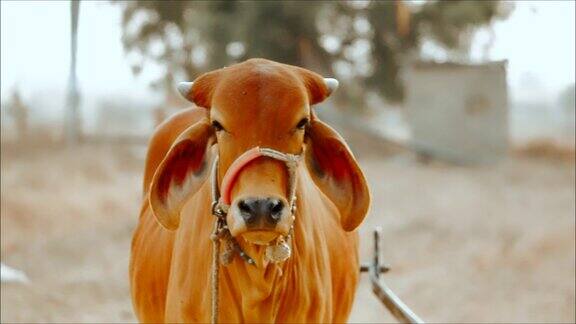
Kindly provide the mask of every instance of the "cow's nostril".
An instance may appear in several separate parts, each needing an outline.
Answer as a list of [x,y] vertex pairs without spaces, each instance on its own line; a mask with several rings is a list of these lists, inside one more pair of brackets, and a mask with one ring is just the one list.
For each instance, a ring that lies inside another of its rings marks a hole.
[[249,214],[251,213],[251,209],[249,205],[243,200],[238,203],[238,208],[239,208],[241,212]]
[[238,203],[238,209],[240,210],[241,216],[244,220],[247,225],[250,224],[254,223],[257,219],[258,218],[255,214],[255,212],[252,200],[248,201],[243,200]]
[[270,216],[275,220],[279,220],[281,216],[281,214],[284,208],[284,204],[281,201],[277,200],[273,200],[271,203],[272,207]]

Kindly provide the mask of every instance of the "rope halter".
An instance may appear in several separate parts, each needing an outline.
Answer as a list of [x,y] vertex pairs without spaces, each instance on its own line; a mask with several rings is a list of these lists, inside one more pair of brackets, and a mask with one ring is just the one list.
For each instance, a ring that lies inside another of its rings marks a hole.
[[[226,222],[226,216],[230,209],[232,188],[236,179],[245,166],[251,162],[261,157],[269,157],[284,162],[287,168],[289,180],[288,187],[288,194],[290,209],[293,219],[296,211],[296,172],[302,154],[297,155],[285,153],[269,148],[254,147],[240,155],[229,167],[223,178],[221,192],[218,187],[218,169],[219,155],[214,160],[211,172],[211,187],[212,203],[211,210],[216,219],[214,230],[211,236],[213,243],[213,258],[211,275],[212,287],[212,313],[211,322],[216,323],[218,319],[219,307],[219,266],[221,262],[226,265],[231,262],[236,253],[249,264],[255,265],[255,261],[243,251],[238,243],[231,235]],[[287,237],[277,239],[274,245],[270,245],[266,248],[265,257],[273,263],[283,262],[292,255],[289,244],[293,228],[291,228]],[[221,240],[225,242],[225,250],[220,255],[220,246]]]
[[294,214],[296,206],[296,171],[301,155],[285,153],[269,148],[254,147],[240,155],[229,167],[223,178],[221,192],[218,189],[217,174],[218,158],[215,159],[212,171],[212,190],[213,212],[216,216],[228,213],[231,202],[231,194],[232,188],[241,171],[245,167],[251,162],[261,157],[269,157],[284,162],[287,168],[289,180],[288,191],[289,202],[292,214]]

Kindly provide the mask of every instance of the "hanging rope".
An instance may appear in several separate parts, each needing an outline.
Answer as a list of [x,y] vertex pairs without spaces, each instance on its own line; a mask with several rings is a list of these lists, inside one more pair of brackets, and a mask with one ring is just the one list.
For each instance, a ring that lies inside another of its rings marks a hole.
[[219,254],[220,246],[220,233],[221,221],[219,218],[215,223],[214,231],[211,235],[211,239],[213,242],[212,260],[211,279],[211,315],[212,313],[211,322],[212,324],[216,324],[218,320],[219,308],[219,276],[220,258]]
[[[229,177],[224,176],[224,187],[228,189],[223,193],[227,196],[223,200],[218,187],[217,177],[219,156],[216,156],[211,171],[211,189],[212,201],[211,212],[216,218],[214,229],[210,237],[213,242],[211,273],[211,324],[217,324],[219,315],[219,269],[221,263],[228,264],[232,261],[233,256],[237,254],[248,264],[255,265],[255,261],[247,254],[244,252],[238,243],[232,236],[226,224],[226,217],[229,207],[229,190],[236,174],[232,174],[230,181],[225,180]],[[237,171],[238,173],[249,160],[242,161],[242,157],[247,157],[251,160],[255,159],[261,156],[269,157],[284,162],[287,168],[289,179],[289,192],[291,211],[293,217],[296,210],[296,171],[298,163],[300,159],[300,155],[287,154],[272,149],[256,147],[244,153],[238,160],[245,164],[239,166]],[[276,241],[275,245],[267,246],[266,255],[273,263],[282,262],[288,258],[291,254],[291,249],[286,241],[290,242],[293,229],[292,227],[285,240],[281,238]],[[220,253],[221,240],[224,240],[226,244],[222,256]]]

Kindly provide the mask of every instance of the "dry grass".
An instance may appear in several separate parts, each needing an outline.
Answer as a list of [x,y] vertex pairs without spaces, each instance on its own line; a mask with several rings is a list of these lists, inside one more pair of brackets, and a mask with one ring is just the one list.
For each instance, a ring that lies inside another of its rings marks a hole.
[[514,152],[517,156],[524,157],[542,159],[557,162],[565,162],[574,164],[576,157],[574,143],[559,143],[561,142],[545,139],[529,142],[517,148]]
[[[575,176],[573,164],[545,159],[531,159],[522,154],[498,165],[473,168],[456,167],[435,163],[427,165],[418,164],[408,153],[385,159],[381,156],[360,154],[361,163],[367,175],[375,198],[371,213],[361,230],[363,260],[370,258],[370,231],[376,224],[384,227],[384,254],[393,270],[384,279],[423,318],[428,321],[475,322],[575,322],[574,249]],[[131,234],[136,222],[139,205],[143,147],[119,146],[83,146],[77,149],[67,149],[54,145],[33,145],[34,149],[2,145],[1,242],[2,261],[26,272],[32,281],[30,285],[2,285],[1,322],[134,322],[128,290],[127,264]],[[392,320],[384,308],[372,295],[365,277],[360,288],[351,321],[379,322]]]
[[4,148],[2,154],[2,229],[2,261],[24,270],[30,277],[32,284],[27,286],[3,285],[1,322],[69,322],[134,321],[128,291],[127,270],[130,236],[136,221],[141,188],[139,174],[141,160],[132,156],[130,147],[105,148],[87,147],[71,150],[56,146],[46,148],[38,147],[32,151]]

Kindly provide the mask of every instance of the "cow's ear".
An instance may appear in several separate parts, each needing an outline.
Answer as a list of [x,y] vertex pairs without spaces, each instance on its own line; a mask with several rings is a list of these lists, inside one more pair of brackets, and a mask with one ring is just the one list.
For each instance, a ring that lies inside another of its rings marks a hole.
[[190,196],[197,192],[208,176],[213,156],[210,152],[209,147],[213,141],[213,132],[207,119],[203,118],[182,132],[176,140],[156,170],[151,182],[149,193],[149,202],[154,215],[160,224],[167,229],[177,229],[180,219],[180,211],[183,205]]
[[352,153],[340,135],[330,127],[317,119],[313,119],[307,130],[306,162],[309,171],[315,183],[337,207],[341,216],[341,224],[345,231],[352,231],[361,223],[367,214],[370,203],[370,195],[365,178]]

